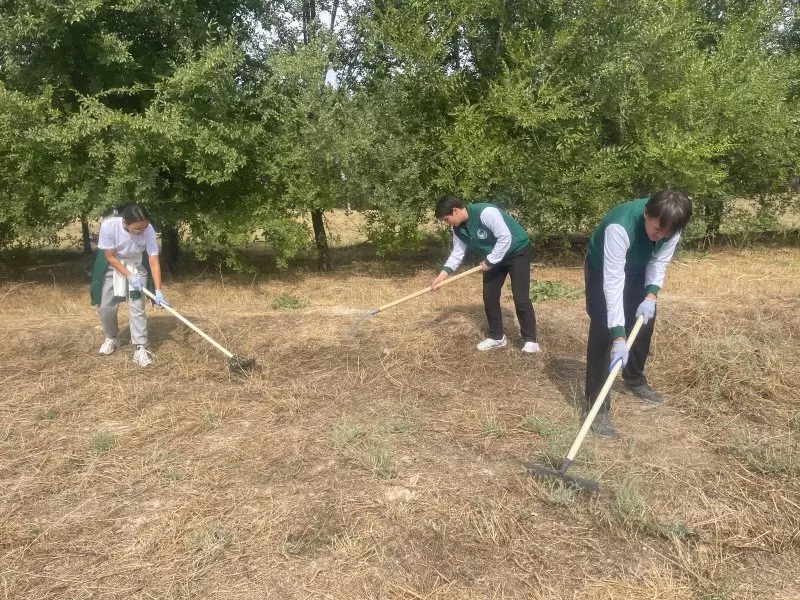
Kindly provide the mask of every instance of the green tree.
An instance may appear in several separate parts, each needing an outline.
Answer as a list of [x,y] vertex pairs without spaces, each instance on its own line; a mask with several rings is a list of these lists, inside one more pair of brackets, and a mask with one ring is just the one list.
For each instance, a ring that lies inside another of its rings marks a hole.
[[[139,200],[154,209],[168,248],[186,234],[201,255],[217,250],[235,258],[234,250],[259,235],[272,245],[280,265],[313,240],[323,269],[331,266],[324,217],[328,210],[353,206],[367,215],[366,233],[381,253],[415,245],[435,197],[446,191],[503,202],[537,232],[563,234],[589,230],[610,205],[667,186],[682,187],[694,195],[708,234],[716,234],[734,196],[757,198],[761,216],[772,217],[790,201],[782,191],[800,163],[800,60],[797,43],[798,1],[772,0],[755,3],[738,0],[431,0],[354,0],[212,1],[76,0],[66,5],[35,0],[11,0],[0,5],[0,244],[29,243],[68,222],[86,219],[117,204]],[[337,72],[336,86],[324,84],[329,68]]]
[[[229,248],[257,229],[282,233],[270,209],[269,182],[263,182],[264,164],[270,162],[270,128],[276,119],[255,88],[259,86],[259,30],[279,21],[265,2],[234,1],[153,3],[147,0],[119,1],[76,0],[67,6],[30,0],[3,3],[0,25],[0,82],[8,92],[2,107],[10,136],[24,134],[14,147],[14,159],[6,168],[2,182],[7,194],[15,199],[14,210],[5,210],[4,230],[20,232],[48,226],[52,229],[132,200],[151,206],[161,225],[175,233],[182,222],[202,249]],[[20,123],[20,106],[31,112]],[[294,251],[283,242],[280,250]]]

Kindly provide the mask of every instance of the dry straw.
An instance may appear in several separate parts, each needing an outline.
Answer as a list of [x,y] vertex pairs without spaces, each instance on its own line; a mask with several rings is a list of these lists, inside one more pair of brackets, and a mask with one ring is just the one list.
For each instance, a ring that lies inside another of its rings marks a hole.
[[[669,398],[665,407],[653,408],[615,391],[613,414],[622,436],[614,442],[588,440],[574,468],[602,482],[602,495],[590,501],[523,475],[522,461],[562,455],[579,425],[573,401],[581,395],[587,322],[581,299],[555,299],[537,304],[543,355],[522,357],[509,296],[502,299],[511,348],[480,356],[474,349],[485,327],[478,278],[365,322],[355,338],[346,334],[355,314],[428,285],[434,269],[396,264],[345,268],[334,274],[184,279],[165,286],[173,304],[222,344],[258,358],[262,369],[242,381],[220,371],[217,353],[169,315],[150,311],[150,330],[157,363],[144,371],[132,366],[130,345],[106,359],[94,354],[101,340],[97,318],[88,307],[81,273],[64,266],[46,277],[0,281],[0,597],[33,600],[71,598],[536,598],[549,600],[583,598],[797,598],[800,518],[797,462],[800,307],[799,250],[776,250],[683,258],[671,268],[662,301],[650,373],[652,383]],[[534,266],[534,276],[573,287],[581,283],[580,262]],[[290,311],[271,307],[282,293],[309,303]]]

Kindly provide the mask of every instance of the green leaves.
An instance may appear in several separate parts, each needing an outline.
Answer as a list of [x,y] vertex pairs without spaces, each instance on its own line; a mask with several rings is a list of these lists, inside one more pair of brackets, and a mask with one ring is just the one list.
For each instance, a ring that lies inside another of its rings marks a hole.
[[[576,233],[590,230],[610,205],[672,185],[694,194],[709,233],[716,230],[729,198],[739,194],[758,198],[759,223],[769,223],[790,203],[781,191],[800,163],[798,75],[800,68],[794,13],[783,13],[781,2],[727,3],[724,11],[686,0],[538,0],[527,2],[452,0],[381,2],[342,0],[333,29],[313,13],[332,6],[253,0],[215,0],[208,2],[133,0],[11,0],[0,11],[0,246],[49,234],[63,223],[130,201],[146,203],[161,224],[183,228],[200,253],[231,252],[238,243],[262,238],[274,246],[279,266],[311,242],[311,231],[299,222],[310,213],[346,207],[365,212],[365,233],[380,254],[416,246],[422,241],[419,226],[440,194],[450,192],[502,202],[536,233]],[[325,73],[332,66],[339,71],[339,88],[325,85]]]

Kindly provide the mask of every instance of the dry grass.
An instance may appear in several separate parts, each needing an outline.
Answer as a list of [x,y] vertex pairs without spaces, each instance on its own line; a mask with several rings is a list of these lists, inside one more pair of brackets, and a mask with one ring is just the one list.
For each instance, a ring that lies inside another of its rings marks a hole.
[[[670,401],[659,409],[618,394],[612,411],[622,435],[615,441],[589,440],[575,468],[600,480],[602,492],[595,500],[523,474],[523,460],[560,460],[579,424],[572,403],[581,394],[587,321],[581,298],[548,300],[537,305],[544,354],[522,357],[509,297],[503,301],[513,348],[483,355],[473,350],[485,326],[478,277],[366,320],[352,336],[348,328],[361,312],[428,285],[434,266],[351,266],[333,274],[188,277],[164,286],[174,306],[238,354],[258,356],[260,369],[246,379],[230,379],[224,358],[168,314],[149,312],[156,364],[145,371],[132,366],[130,345],[106,359],[94,354],[102,338],[96,316],[88,306],[81,264],[47,265],[0,281],[0,551],[0,598],[327,598],[746,599],[799,598],[800,492],[798,461],[800,334],[800,250],[773,250],[684,256],[669,272],[649,374]],[[580,264],[537,265],[535,276],[572,288],[581,284]],[[278,297],[309,301],[286,310]]]

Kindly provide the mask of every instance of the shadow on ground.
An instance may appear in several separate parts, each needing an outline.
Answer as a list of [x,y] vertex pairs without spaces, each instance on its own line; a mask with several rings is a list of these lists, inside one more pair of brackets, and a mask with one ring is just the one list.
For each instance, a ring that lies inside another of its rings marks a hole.
[[565,357],[555,357],[545,363],[545,372],[549,380],[558,391],[562,398],[570,405],[577,407],[584,394],[585,362],[573,358]]

